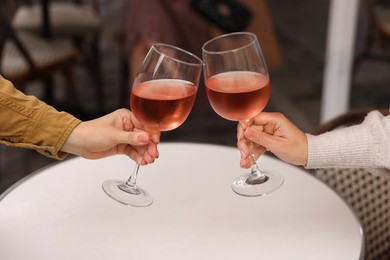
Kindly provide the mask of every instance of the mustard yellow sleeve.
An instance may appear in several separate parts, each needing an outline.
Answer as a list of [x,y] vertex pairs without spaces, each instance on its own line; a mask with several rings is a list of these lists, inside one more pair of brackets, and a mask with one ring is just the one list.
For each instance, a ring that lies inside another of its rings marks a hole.
[[46,156],[60,160],[65,158],[68,154],[59,151],[72,131],[81,121],[73,116],[65,112],[60,112],[33,96],[28,96],[14,88],[11,82],[0,76],[0,142],[9,146],[29,148],[34,149]]

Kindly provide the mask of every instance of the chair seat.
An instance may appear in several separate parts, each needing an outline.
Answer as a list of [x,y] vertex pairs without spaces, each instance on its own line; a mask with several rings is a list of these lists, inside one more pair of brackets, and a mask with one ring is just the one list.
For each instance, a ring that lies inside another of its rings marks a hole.
[[[18,32],[18,36],[26,49],[30,54],[32,59],[36,66],[36,69],[40,71],[44,71],[55,67],[60,64],[64,63],[64,60],[74,61],[79,56],[79,52],[69,43],[64,41],[51,41],[43,40],[31,34]],[[8,40],[5,44],[3,52],[3,56],[1,61],[0,68],[1,74],[8,79],[12,81],[22,81],[28,77],[30,72],[30,66],[25,58],[14,43],[13,41]]]
[[[92,7],[82,6],[78,4],[67,2],[51,2],[49,7],[51,30],[52,36],[71,36],[69,35],[83,36],[88,33],[97,33],[102,29],[103,22],[100,16]],[[13,24],[14,28],[21,30],[37,33],[41,32],[42,28],[42,9],[40,3],[18,7],[13,19]]]

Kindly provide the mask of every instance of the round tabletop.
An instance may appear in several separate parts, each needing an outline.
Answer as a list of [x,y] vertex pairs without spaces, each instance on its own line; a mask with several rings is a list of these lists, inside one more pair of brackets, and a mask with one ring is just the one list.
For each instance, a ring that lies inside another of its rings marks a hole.
[[140,208],[122,205],[109,197],[102,191],[102,182],[108,179],[127,179],[135,164],[126,156],[115,156],[99,160],[88,160],[77,157],[52,165],[32,174],[9,189],[0,198],[0,260],[28,260],[111,259],[318,259],[335,260],[362,259],[364,246],[361,226],[354,214],[336,193],[307,172],[264,154],[258,161],[260,168],[280,172],[285,178],[284,184],[277,190],[266,196],[254,197],[242,197],[232,192],[231,185],[233,179],[245,172],[239,166],[239,152],[235,148],[215,145],[184,143],[164,143],[159,145],[160,158],[153,164],[140,168],[138,184],[153,196],[154,202],[150,207]]

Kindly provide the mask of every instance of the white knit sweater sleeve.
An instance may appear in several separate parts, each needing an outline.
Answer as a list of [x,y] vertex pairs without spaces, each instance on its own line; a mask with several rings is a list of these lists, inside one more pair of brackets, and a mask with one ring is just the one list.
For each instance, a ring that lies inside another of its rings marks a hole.
[[332,131],[316,136],[307,134],[308,144],[308,162],[305,168],[364,168],[375,174],[381,175],[386,174],[390,175],[390,116],[384,116],[376,110],[368,114],[365,119],[361,124]]

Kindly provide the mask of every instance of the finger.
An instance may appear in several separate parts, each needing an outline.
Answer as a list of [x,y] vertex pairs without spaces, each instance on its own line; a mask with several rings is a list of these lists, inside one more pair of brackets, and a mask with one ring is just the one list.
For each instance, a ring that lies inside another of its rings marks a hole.
[[264,131],[256,131],[253,127],[249,127],[251,128],[246,129],[244,133],[245,137],[252,141],[253,142],[261,146],[265,147],[270,150],[274,150],[272,149],[277,145],[277,141],[276,141],[274,136],[268,134],[263,132]]
[[266,149],[265,147],[261,146],[255,146],[253,149],[252,153],[254,157],[254,160],[257,161],[262,154],[265,153]]
[[253,118],[253,124],[258,125],[263,125],[272,124],[281,120],[284,118],[283,114],[276,112],[262,112],[257,115],[257,116]]
[[159,132],[153,132],[151,135],[151,139],[153,143],[158,144],[160,141],[160,137],[161,133]]
[[144,157],[142,157],[144,161],[148,164],[153,163],[155,160],[155,158],[150,155],[150,154],[146,152],[143,156]]
[[257,146],[253,148],[252,152],[250,151],[249,150],[247,156],[242,156],[241,159],[242,162],[245,162],[245,166],[246,164],[248,166],[246,162],[249,162],[249,166],[253,163],[258,160],[261,155],[266,151],[266,148],[262,146]]
[[80,156],[84,158],[92,160],[99,159],[111,156],[115,154],[115,153],[114,149],[109,149],[111,150],[108,150],[100,152],[95,152],[81,153]]
[[266,150],[266,148],[262,146],[256,145],[252,145],[252,152],[251,152],[250,148],[248,145],[247,141],[243,140],[237,142],[237,146],[240,151],[241,156],[240,161],[240,166],[244,168],[246,168],[250,167],[252,162],[251,161],[252,158],[250,158],[251,154],[252,153],[253,155],[253,159],[256,161]]
[[263,112],[254,118],[255,121],[253,126],[259,127],[263,127],[262,131],[268,134],[272,135],[277,131],[280,129],[281,124],[289,124],[289,120],[282,114],[277,112],[269,113]]
[[242,129],[246,129],[252,125],[254,121],[254,119],[249,119],[251,120],[239,121],[239,124],[244,128]]
[[246,169],[250,168],[251,166],[251,162],[249,158],[249,157],[247,158],[242,158],[240,161],[240,167]]
[[[243,158],[247,158],[252,153],[255,155],[256,159],[260,157],[266,150],[266,149],[264,146],[253,143],[250,145],[253,147],[248,146],[248,141],[245,139],[243,139],[237,142],[237,146],[240,151],[241,157]],[[252,148],[252,152],[251,149],[251,148]]]
[[246,141],[242,139],[241,140],[237,142],[237,146],[240,152],[241,158],[243,159],[248,157],[249,153],[249,148]]
[[113,141],[117,144],[128,144],[137,146],[141,145],[145,145],[149,143],[150,139],[150,137],[148,133],[139,131],[140,132],[130,132],[118,130],[113,136],[114,136],[114,140]]
[[244,130],[241,124],[239,122],[237,125],[237,141],[240,141],[243,137],[244,139]]
[[126,146],[123,150],[123,154],[126,155],[132,159],[132,160],[141,165],[145,165],[148,163],[144,160],[143,155],[143,154],[138,151],[131,146],[130,145],[126,145]]
[[151,142],[148,144],[147,151],[151,157],[155,158],[155,159],[159,157],[159,153],[157,147],[157,145],[155,143]]

